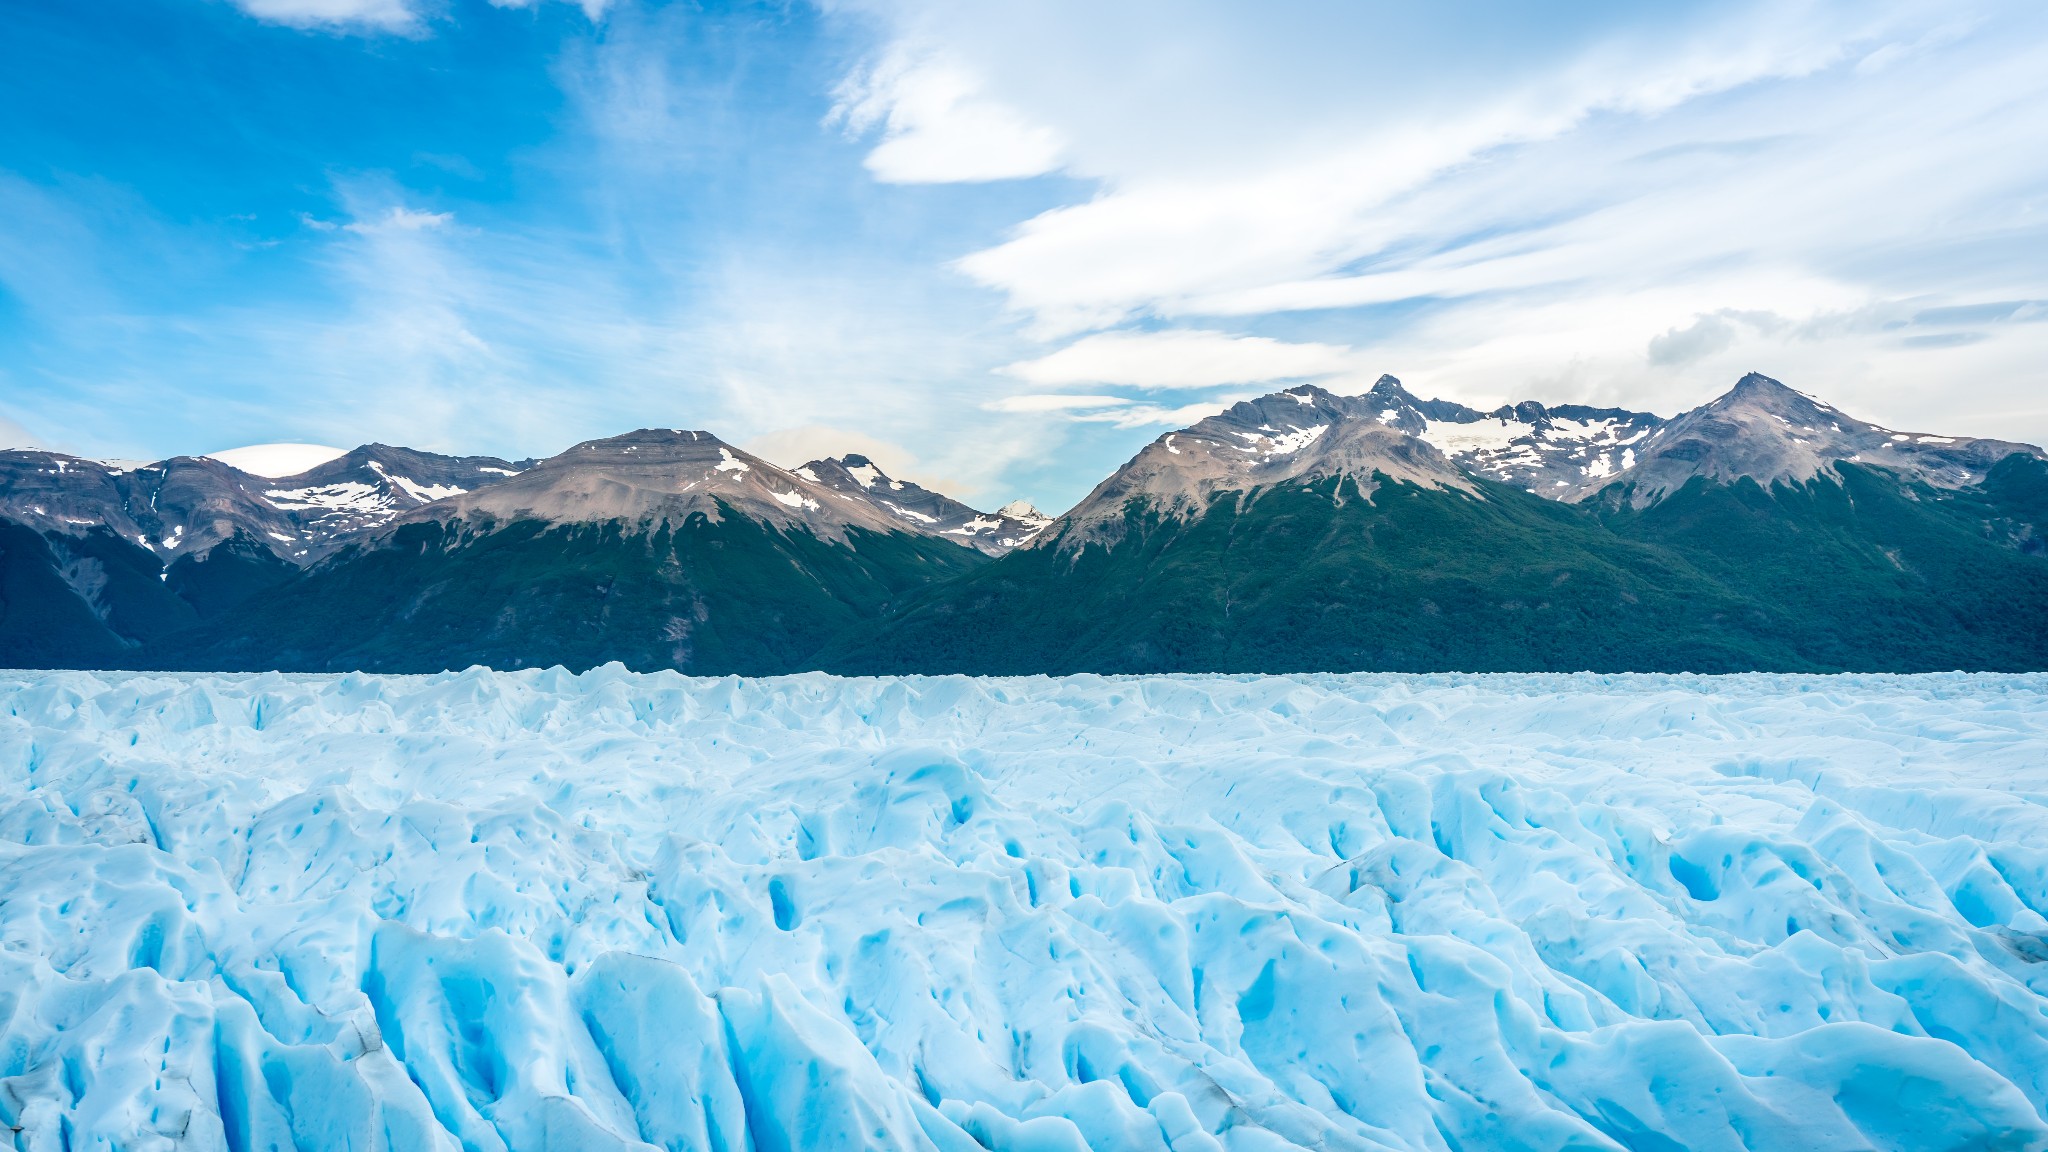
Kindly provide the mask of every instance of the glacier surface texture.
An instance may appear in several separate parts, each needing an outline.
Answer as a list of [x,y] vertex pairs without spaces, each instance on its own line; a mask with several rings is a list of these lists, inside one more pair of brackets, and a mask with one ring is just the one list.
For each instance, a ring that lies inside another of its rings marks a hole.
[[1028,1149],[1033,1150],[2042,1148],[2048,1139],[2048,677],[1404,677],[707,680],[609,669],[406,677],[0,673],[0,1117],[23,1149]]

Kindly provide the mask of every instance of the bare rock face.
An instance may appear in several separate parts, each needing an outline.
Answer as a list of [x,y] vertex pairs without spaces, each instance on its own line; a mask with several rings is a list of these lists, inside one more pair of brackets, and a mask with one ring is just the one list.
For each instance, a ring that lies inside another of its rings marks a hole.
[[485,489],[449,497],[402,517],[401,521],[487,518],[500,521],[538,519],[556,522],[621,522],[629,525],[680,524],[699,513],[716,522],[733,513],[785,528],[801,527],[821,538],[840,539],[852,527],[883,533],[915,531],[914,526],[867,501],[842,496],[825,485],[726,444],[705,430],[642,429],[625,435],[584,442]]
[[995,556],[1024,542],[1051,520],[1029,508],[989,514],[913,483],[893,479],[862,455],[820,460],[787,470],[698,430],[643,429],[626,435],[581,443],[478,492],[452,494],[405,516],[404,520],[488,517],[503,521],[533,518],[562,522],[680,523],[696,513],[717,521],[729,512],[783,527],[800,527],[823,539],[842,539],[849,528],[933,537]]
[[1766,376],[1750,372],[1722,397],[1670,420],[1640,442],[1634,465],[1578,494],[1614,487],[1625,488],[1635,506],[1653,503],[1699,476],[1726,483],[1747,477],[1764,487],[1830,477],[1837,461],[1887,469],[1911,480],[1953,489],[1981,482],[1990,466],[2015,453],[2043,457],[2041,448],[1998,440],[1896,432],[1857,419]]
[[0,514],[48,533],[78,535],[100,526],[146,549],[165,562],[187,555],[202,555],[237,535],[295,564],[306,564],[411,509],[516,475],[520,466],[490,457],[459,458],[370,444],[294,477],[259,477],[209,457],[179,456],[148,465],[128,466],[33,450],[0,451]]
[[486,517],[503,522],[531,517],[559,521],[678,521],[697,511],[718,519],[726,510],[782,526],[803,525],[821,537],[840,538],[847,527],[932,536],[995,555],[1023,543],[1051,520],[1025,505],[990,514],[911,483],[894,481],[859,455],[787,471],[696,430],[645,430],[577,445],[548,460],[514,462],[486,456],[456,457],[379,444],[362,446],[293,476],[257,476],[211,457],[180,456],[148,465],[122,465],[33,449],[0,451],[0,515],[50,535],[77,536],[102,528],[149,551],[165,564],[183,556],[203,556],[225,541],[241,538],[295,565],[307,565],[403,521]]
[[793,471],[795,475],[829,489],[837,499],[866,503],[897,519],[905,530],[939,536],[997,556],[1025,543],[1052,520],[1028,504],[1017,500],[992,513],[979,511],[962,502],[908,481],[895,480],[865,456],[850,454],[844,457],[814,460]]
[[50,452],[15,450],[0,453],[0,513],[45,533],[77,536],[101,527],[148,550],[164,561],[186,554],[201,554],[239,533],[277,548],[277,541],[295,530],[290,518],[259,495],[264,481],[209,458],[177,457],[149,465],[129,467]]

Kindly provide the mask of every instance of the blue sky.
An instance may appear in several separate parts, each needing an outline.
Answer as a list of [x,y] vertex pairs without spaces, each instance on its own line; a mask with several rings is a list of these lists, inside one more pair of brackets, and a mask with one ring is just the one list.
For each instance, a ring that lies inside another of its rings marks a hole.
[[1063,508],[1147,439],[1228,400],[1305,379],[1354,390],[1391,371],[1422,393],[1486,404],[1529,397],[1678,411],[1756,368],[1893,427],[2048,441],[2048,18],[2037,3],[1442,4],[849,0],[752,6],[451,0],[41,0],[14,8],[0,59],[0,438],[143,459],[280,439],[543,456],[581,439],[648,425],[703,427],[785,463],[850,450],[987,504],[1022,495]]

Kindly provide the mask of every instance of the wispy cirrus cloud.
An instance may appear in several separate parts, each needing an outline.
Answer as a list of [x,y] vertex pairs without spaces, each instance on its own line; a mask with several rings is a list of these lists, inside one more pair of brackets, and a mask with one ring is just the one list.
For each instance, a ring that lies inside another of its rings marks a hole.
[[269,22],[304,28],[349,28],[394,31],[412,30],[419,25],[420,15],[417,5],[409,0],[234,0],[236,6],[251,16]]
[[[957,263],[1049,343],[1097,334],[1019,365],[1089,360],[1101,335],[1216,324],[1299,343],[1344,346],[1423,387],[1474,400],[1593,398],[1667,410],[1704,400],[1750,366],[1765,366],[1893,421],[1967,421],[2023,411],[2034,439],[2046,437],[2048,329],[2008,322],[1942,332],[1841,322],[1844,316],[1974,307],[2048,292],[2048,219],[2038,208],[2048,177],[2048,20],[2037,6],[2003,1],[1593,6],[1564,12],[1509,5],[1286,4],[1254,13],[1222,6],[992,4],[966,9],[914,0],[873,0],[860,11],[970,73],[975,92],[1063,141],[1056,171],[1092,182],[1093,194],[1029,217]],[[1174,353],[1162,342],[1153,363],[1168,377]],[[1944,383],[1961,373],[1974,381],[1962,398]]]
[[1045,356],[1009,364],[1001,372],[1035,385],[1115,384],[1146,389],[1200,389],[1223,385],[1330,377],[1364,370],[1358,352],[1348,347],[1318,342],[1293,342],[1207,330],[1174,329],[1157,331],[1115,331],[1089,335]]
[[[257,19],[293,27],[347,31],[421,32],[437,6],[417,0],[231,0],[238,8]],[[612,0],[568,0],[579,5],[591,20],[601,19]],[[489,0],[492,6],[503,8],[535,8],[542,0]]]
[[878,130],[881,138],[866,155],[865,166],[880,181],[903,184],[973,182],[1031,177],[1055,170],[1063,157],[1064,143],[1057,131],[1029,122],[1013,108],[985,96],[973,73],[939,52],[899,43],[870,65],[852,74],[840,86],[828,122],[842,126],[855,137]]
[[1133,429],[1191,424],[1255,393],[1240,393],[1178,405],[1164,405],[1123,396],[1055,393],[1011,395],[987,402],[983,406],[985,411],[1049,417],[1078,424],[1105,424],[1120,429]]

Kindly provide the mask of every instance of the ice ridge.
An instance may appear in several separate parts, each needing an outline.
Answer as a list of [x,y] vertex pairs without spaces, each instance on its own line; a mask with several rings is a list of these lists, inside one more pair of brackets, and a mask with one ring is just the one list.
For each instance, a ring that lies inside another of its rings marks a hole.
[[607,668],[425,677],[0,673],[0,1114],[20,1148],[692,1149],[1219,1149],[2048,1148],[2048,677],[1383,676],[708,680]]

